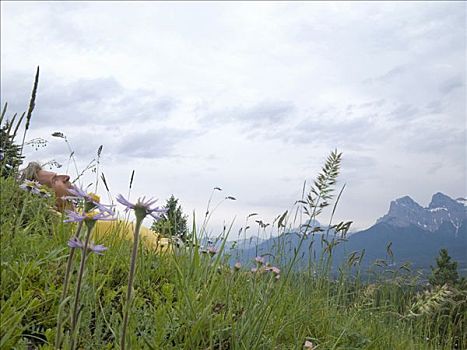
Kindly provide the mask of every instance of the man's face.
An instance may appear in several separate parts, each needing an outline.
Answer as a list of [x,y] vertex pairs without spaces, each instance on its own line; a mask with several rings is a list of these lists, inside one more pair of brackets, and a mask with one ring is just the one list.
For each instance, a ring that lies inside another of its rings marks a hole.
[[68,189],[69,189],[73,186],[70,182],[70,177],[67,175],[58,175],[53,172],[43,170],[37,171],[37,181],[42,184],[54,190],[57,200],[57,207],[62,210],[65,206],[65,202],[61,197],[69,195]]

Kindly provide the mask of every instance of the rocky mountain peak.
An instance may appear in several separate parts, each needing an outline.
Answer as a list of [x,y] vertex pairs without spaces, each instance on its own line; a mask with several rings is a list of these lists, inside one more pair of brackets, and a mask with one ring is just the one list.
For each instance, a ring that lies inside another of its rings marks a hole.
[[419,205],[409,196],[403,196],[403,197],[396,199],[395,202],[402,205]]
[[462,221],[466,219],[466,208],[464,204],[440,192],[432,195],[432,199],[428,207],[425,208],[421,206],[408,196],[402,197],[391,202],[389,210],[387,214],[377,220],[377,224],[383,222],[394,226],[403,227],[414,225],[429,231],[435,231],[445,222],[452,224],[457,231],[461,225]]
[[428,207],[430,209],[441,208],[445,208],[449,210],[452,209],[456,210],[457,209],[463,209],[463,205],[459,202],[440,192],[438,192],[432,196],[432,199]]

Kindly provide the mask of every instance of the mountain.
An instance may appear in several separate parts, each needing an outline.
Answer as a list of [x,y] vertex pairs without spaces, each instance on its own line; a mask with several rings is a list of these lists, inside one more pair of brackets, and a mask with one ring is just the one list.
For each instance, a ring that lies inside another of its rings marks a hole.
[[[409,261],[414,269],[429,269],[435,262],[441,248],[446,248],[453,259],[458,262],[459,270],[467,269],[467,212],[463,200],[455,200],[441,193],[435,193],[428,207],[424,208],[407,196],[392,201],[388,213],[376,221],[375,225],[365,230],[353,233],[333,248],[333,262],[335,268],[346,262],[350,253],[355,252],[365,252],[362,262],[362,267],[367,267],[373,264],[377,259],[386,259],[392,266],[400,266]],[[231,260],[240,260],[245,263],[252,260],[256,255],[272,255],[283,263],[289,261],[296,253],[302,265],[306,267],[308,260],[319,257],[327,243],[323,239],[328,241],[340,239],[332,231],[328,234],[318,234],[302,237],[297,229],[266,240],[253,247],[230,249]]]
[[457,232],[466,216],[466,208],[460,199],[456,200],[452,199],[446,195],[439,193],[434,194],[428,207],[424,208],[419,205],[408,196],[403,197],[391,202],[389,212],[378,220],[377,223],[386,223],[398,227],[408,227],[412,225],[431,232],[437,231],[442,224],[449,221],[455,228]]

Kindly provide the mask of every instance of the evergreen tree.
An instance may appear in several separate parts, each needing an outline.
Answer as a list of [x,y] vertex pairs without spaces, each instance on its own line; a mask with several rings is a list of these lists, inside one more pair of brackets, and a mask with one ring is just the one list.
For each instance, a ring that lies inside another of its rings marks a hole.
[[432,274],[429,278],[429,282],[434,286],[447,284],[454,285],[459,282],[459,276],[457,270],[457,262],[452,261],[446,249],[441,249],[439,255],[436,259],[437,268],[432,267]]
[[151,227],[152,230],[165,236],[174,236],[180,238],[184,243],[187,239],[188,232],[187,225],[187,215],[184,215],[181,207],[178,203],[178,199],[172,195],[167,201],[165,206],[168,210],[168,212],[162,216],[162,219],[158,221],[154,221]]
[[21,147],[14,143],[14,135],[11,130],[12,122],[7,121],[4,125],[0,127],[0,156],[1,176],[6,177],[14,175],[17,171],[22,162]]

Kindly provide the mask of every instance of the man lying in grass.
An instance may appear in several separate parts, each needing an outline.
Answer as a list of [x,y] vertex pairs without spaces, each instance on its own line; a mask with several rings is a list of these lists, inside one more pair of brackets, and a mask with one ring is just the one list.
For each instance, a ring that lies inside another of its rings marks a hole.
[[[74,195],[69,191],[74,189],[74,186],[71,184],[69,175],[61,175],[54,172],[44,170],[38,162],[30,162],[26,168],[22,171],[21,180],[25,180],[36,181],[40,184],[45,186],[50,189],[55,193],[56,201],[56,209],[61,213],[68,209],[73,209],[73,203],[67,197]],[[94,235],[99,238],[108,239],[111,234],[117,232],[126,239],[133,239],[134,223],[126,222],[119,220],[114,221],[97,221],[94,231]],[[140,237],[146,246],[157,251],[164,251],[168,250],[170,246],[170,242],[168,238],[163,237],[159,234],[154,232],[143,226],[141,226]],[[88,194],[98,201],[99,197],[94,194]]]

